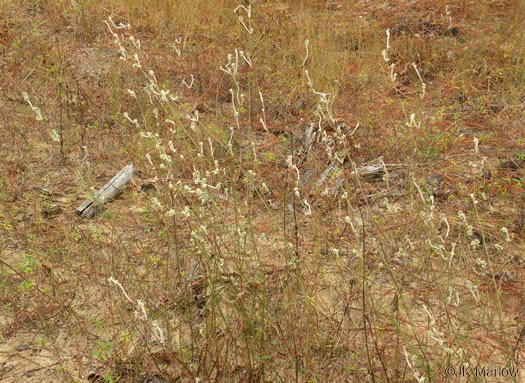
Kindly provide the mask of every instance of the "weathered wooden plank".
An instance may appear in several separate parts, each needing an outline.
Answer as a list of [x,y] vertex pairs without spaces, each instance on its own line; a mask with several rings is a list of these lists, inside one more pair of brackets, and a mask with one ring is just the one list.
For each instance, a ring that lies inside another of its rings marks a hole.
[[95,193],[94,197],[83,202],[76,210],[77,214],[85,218],[93,218],[97,211],[97,207],[113,199],[119,195],[124,187],[131,179],[134,173],[133,164],[129,164],[122,169],[107,183]]
[[[385,172],[385,166],[387,171],[393,169],[402,168],[405,164],[381,164],[379,165],[365,165],[357,168],[348,175],[353,178],[357,172],[358,177],[359,176],[369,180],[376,178],[380,178]],[[320,188],[327,179],[335,172],[338,167],[343,167],[339,160],[333,160],[329,165],[322,173],[315,182],[316,187]],[[331,188],[332,194],[335,196],[342,185],[344,179],[344,175],[342,172],[335,181],[335,185]]]

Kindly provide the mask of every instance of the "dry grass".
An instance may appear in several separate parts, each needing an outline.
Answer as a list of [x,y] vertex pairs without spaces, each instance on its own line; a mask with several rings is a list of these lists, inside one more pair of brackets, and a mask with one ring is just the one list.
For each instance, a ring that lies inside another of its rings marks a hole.
[[[324,1],[258,2],[249,10],[229,1],[131,0],[127,1],[5,0],[0,3],[0,294],[0,381],[5,382],[231,382],[302,382],[523,381],[525,329],[524,122],[525,89],[524,36],[520,15],[525,11],[523,1],[339,2],[340,8]],[[139,171],[130,185],[93,220],[82,220],[73,209],[130,161]],[[307,132],[312,122],[316,136],[310,144]],[[452,367],[465,377],[447,376]],[[363,167],[373,165],[379,170],[366,174]]]

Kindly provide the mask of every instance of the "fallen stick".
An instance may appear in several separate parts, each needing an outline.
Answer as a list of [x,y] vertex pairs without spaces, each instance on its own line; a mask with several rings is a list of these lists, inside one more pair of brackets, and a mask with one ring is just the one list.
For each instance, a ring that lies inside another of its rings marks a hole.
[[134,173],[133,164],[130,164],[125,167],[99,190],[95,193],[94,197],[85,201],[76,209],[76,213],[84,218],[93,218],[97,211],[97,207],[113,199],[119,195],[124,187],[131,179]]

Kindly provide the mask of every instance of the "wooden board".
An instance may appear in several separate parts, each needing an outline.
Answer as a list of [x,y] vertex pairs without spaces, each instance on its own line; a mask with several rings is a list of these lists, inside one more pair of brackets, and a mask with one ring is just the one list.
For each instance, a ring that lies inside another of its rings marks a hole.
[[125,186],[131,179],[134,173],[133,164],[130,164],[126,166],[99,190],[95,193],[94,197],[85,201],[76,209],[76,213],[84,218],[93,218],[98,210],[98,207],[111,200],[112,200],[120,194]]

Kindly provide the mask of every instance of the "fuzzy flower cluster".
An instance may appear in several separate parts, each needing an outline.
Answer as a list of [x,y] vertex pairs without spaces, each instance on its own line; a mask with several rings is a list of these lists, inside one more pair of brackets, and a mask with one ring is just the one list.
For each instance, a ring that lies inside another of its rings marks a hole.
[[396,82],[395,81],[398,75],[394,70],[395,68],[395,64],[390,62],[389,53],[391,48],[390,45],[390,29],[386,29],[386,37],[387,35],[386,42],[386,48],[381,52],[383,57],[383,59],[387,65],[390,63],[389,68],[390,68],[390,78],[392,82]]
[[157,321],[154,320],[150,321],[149,320],[145,305],[143,301],[139,300],[135,300],[129,297],[129,296],[120,282],[112,277],[108,278],[109,283],[113,284],[119,288],[122,294],[126,299],[127,301],[136,306],[135,314],[136,318],[143,322],[144,324],[149,326],[154,337],[160,344],[164,345],[166,342],[164,331],[160,327]]
[[42,121],[43,119],[40,108],[37,107],[32,104],[27,93],[25,92],[22,93],[24,99],[29,105],[33,112],[35,113],[37,122],[38,121]]

